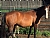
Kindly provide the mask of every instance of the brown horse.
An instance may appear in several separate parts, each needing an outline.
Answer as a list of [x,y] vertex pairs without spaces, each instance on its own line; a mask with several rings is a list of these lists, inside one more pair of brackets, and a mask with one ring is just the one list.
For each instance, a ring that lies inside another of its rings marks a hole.
[[[46,7],[44,6],[41,7],[36,9],[34,9],[26,12],[18,11],[12,11],[5,14],[4,15],[3,20],[5,25],[5,22],[8,27],[8,31],[10,34],[7,35],[11,35],[11,32],[12,33],[15,26],[17,25],[23,27],[30,27],[30,29],[28,37],[29,38],[31,31],[31,29],[34,25],[34,38],[36,38],[36,32],[37,26],[39,23],[40,18],[44,15],[46,14],[46,9],[45,11]],[[47,12],[47,14],[48,14],[48,13]]]

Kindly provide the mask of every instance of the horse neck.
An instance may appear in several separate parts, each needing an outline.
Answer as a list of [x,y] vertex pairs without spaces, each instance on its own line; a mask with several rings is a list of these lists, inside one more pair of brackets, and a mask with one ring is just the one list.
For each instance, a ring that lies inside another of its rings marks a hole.
[[43,8],[38,10],[37,11],[37,17],[40,18],[44,15],[45,15],[45,11],[46,13],[45,8]]

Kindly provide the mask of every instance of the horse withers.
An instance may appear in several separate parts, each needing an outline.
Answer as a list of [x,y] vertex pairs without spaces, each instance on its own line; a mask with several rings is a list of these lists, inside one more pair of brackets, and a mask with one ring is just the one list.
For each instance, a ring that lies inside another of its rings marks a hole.
[[[39,8],[28,11],[24,12],[20,11],[12,11],[5,14],[4,15],[3,19],[5,20],[3,21],[4,23],[5,24],[8,26],[8,30],[9,34],[7,34],[8,36],[10,35],[14,36],[12,34],[16,25],[23,27],[30,27],[30,29],[28,37],[29,38],[31,31],[31,29],[34,25],[34,38],[36,38],[36,30],[39,23],[41,17],[46,14],[48,15],[48,12],[45,10],[47,10],[46,6],[41,6],[43,7],[39,7]],[[48,17],[47,16],[47,18],[48,18]],[[4,25],[4,26],[5,26],[6,25]]]

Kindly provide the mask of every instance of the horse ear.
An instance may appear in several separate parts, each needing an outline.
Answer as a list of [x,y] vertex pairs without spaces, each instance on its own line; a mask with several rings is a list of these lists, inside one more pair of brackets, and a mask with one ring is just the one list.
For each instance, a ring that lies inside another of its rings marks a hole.
[[49,8],[46,7],[45,11],[46,9],[46,19],[48,19],[48,16]]

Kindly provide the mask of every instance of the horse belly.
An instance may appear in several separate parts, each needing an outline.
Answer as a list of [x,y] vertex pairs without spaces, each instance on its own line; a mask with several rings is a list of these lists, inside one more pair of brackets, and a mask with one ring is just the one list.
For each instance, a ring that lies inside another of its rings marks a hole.
[[26,18],[27,17],[23,18],[21,22],[20,23],[21,26],[24,27],[32,26],[33,18],[32,17]]
[[32,22],[30,21],[23,21],[25,22],[21,22],[21,24],[23,27],[27,27],[32,25]]

